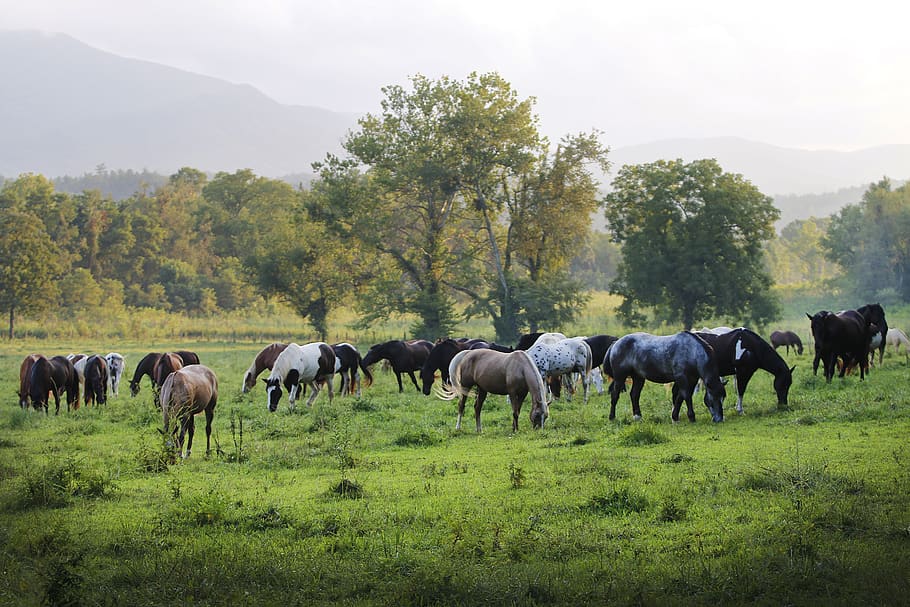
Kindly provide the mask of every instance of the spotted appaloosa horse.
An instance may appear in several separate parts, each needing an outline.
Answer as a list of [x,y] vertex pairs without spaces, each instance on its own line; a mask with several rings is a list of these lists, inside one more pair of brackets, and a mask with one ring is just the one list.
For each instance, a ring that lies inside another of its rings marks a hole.
[[319,383],[327,383],[329,401],[332,402],[334,389],[332,381],[335,371],[335,355],[332,347],[323,342],[313,342],[301,346],[295,343],[288,344],[287,348],[279,354],[268,378],[263,380],[266,385],[267,407],[270,412],[276,412],[282,394],[281,385],[287,389],[290,409],[294,409],[297,397],[300,393],[302,384],[311,386],[312,392],[307,402],[307,406],[311,406],[319,391]]
[[[592,364],[592,356],[590,346],[580,337],[564,338],[552,343],[542,341],[549,334],[544,334],[526,351],[529,355],[541,374],[542,378],[553,377],[560,378],[578,372],[582,378],[584,401],[587,404]],[[571,400],[571,389],[566,400]],[[571,380],[567,383],[571,387]]]
[[[200,364],[190,364],[169,374],[161,388],[160,398],[163,417],[164,433],[177,435],[176,440],[177,453],[184,459],[190,456],[194,433],[194,416],[204,411],[206,418],[206,455],[210,452],[211,427],[218,396],[218,385],[217,378],[212,370]],[[182,452],[183,439],[188,430],[189,434],[185,456]],[[178,424],[172,426],[172,419],[178,420]]]
[[477,387],[477,395],[474,405],[476,430],[479,434],[482,430],[480,418],[482,407],[488,393],[508,395],[513,414],[512,432],[517,432],[521,406],[526,395],[531,393],[532,405],[530,416],[533,428],[543,428],[549,414],[544,382],[534,363],[525,351],[504,353],[489,349],[473,350],[464,350],[456,354],[449,366],[450,385],[444,384],[437,389],[437,396],[445,400],[459,398],[456,429],[460,431],[465,403],[472,388]]
[[674,422],[678,421],[681,404],[686,401],[688,418],[692,422],[696,421],[691,398],[700,377],[705,383],[705,402],[715,422],[723,422],[723,401],[726,395],[725,389],[720,377],[714,351],[709,344],[693,333],[685,331],[669,336],[657,336],[646,333],[634,333],[621,337],[611,347],[604,365],[605,372],[613,378],[609,390],[611,394],[610,420],[615,419],[615,406],[628,378],[633,378],[630,393],[634,419],[641,419],[639,401],[641,392],[646,380],[664,384],[672,382],[673,409],[671,415]]

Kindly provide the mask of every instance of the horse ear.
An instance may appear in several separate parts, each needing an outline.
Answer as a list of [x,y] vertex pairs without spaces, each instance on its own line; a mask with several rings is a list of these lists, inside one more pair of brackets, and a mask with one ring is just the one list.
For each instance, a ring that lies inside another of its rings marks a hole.
[[810,320],[812,320],[813,317],[810,314],[806,313],[807,318]]
[[268,383],[268,382],[267,378],[261,378],[261,381],[267,385]]
[[790,368],[790,372],[791,374],[795,371],[796,367],[796,365],[795,365]]

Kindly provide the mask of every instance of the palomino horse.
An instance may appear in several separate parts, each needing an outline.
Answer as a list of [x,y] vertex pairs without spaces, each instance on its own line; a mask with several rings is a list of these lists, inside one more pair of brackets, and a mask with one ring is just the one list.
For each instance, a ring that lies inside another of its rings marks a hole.
[[246,393],[252,389],[256,384],[256,380],[261,373],[266,369],[271,370],[277,358],[286,348],[288,344],[285,343],[275,342],[262,349],[256,356],[248,369],[244,375],[243,382],[242,393]]
[[263,380],[266,385],[267,403],[268,411],[276,412],[282,392],[281,388],[282,382],[288,392],[290,410],[294,410],[296,399],[301,389],[301,384],[307,384],[312,388],[312,393],[307,402],[307,406],[311,406],[319,391],[318,381],[327,383],[329,402],[333,400],[333,389],[332,378],[335,372],[335,354],[331,347],[323,342],[314,342],[301,346],[295,343],[288,344],[287,348],[279,354],[268,378]]
[[20,387],[18,392],[20,408],[27,409],[30,403],[30,376],[32,367],[41,355],[35,354],[31,354],[26,356],[20,366]]
[[84,368],[84,400],[86,407],[94,404],[105,405],[107,400],[108,378],[108,371],[107,362],[104,357],[97,355],[92,355],[85,361]]
[[910,363],[910,339],[900,328],[890,328],[887,333],[886,338],[886,344],[894,346],[896,353],[899,353],[901,345],[903,345],[907,362]]
[[[191,364],[169,374],[161,388],[160,399],[163,417],[164,433],[176,435],[177,452],[183,459],[190,456],[194,433],[194,416],[204,411],[206,419],[206,456],[210,451],[211,428],[218,395],[218,383],[214,372],[204,365]],[[184,437],[189,432],[185,456],[182,448]],[[178,422],[172,426],[172,418]],[[179,423],[179,436],[177,434]]]
[[801,340],[795,332],[791,331],[773,331],[770,336],[770,343],[775,350],[779,347],[784,346],[789,357],[789,351],[791,346],[795,348],[797,354],[800,355],[803,353],[803,345]]
[[474,404],[476,431],[481,432],[481,409],[488,393],[507,395],[513,411],[512,431],[517,432],[519,415],[525,396],[530,392],[532,401],[530,417],[533,428],[543,428],[549,414],[544,382],[532,360],[525,351],[503,353],[488,349],[462,350],[452,359],[449,369],[451,385],[443,385],[437,389],[437,396],[445,400],[453,400],[459,396],[456,430],[460,430],[465,403],[473,387],[477,386],[477,396]]
[[31,367],[29,382],[29,397],[35,409],[43,408],[45,413],[48,414],[49,403],[48,398],[49,393],[53,394],[56,406],[55,415],[59,413],[60,401],[61,394],[66,393],[67,411],[77,401],[79,385],[73,364],[65,356],[55,356],[50,359],[40,355]]
[[[581,374],[584,394],[584,402],[587,403],[592,365],[592,355],[590,347],[581,337],[563,338],[555,342],[547,341],[548,336],[562,334],[544,334],[527,351],[543,378],[551,377],[560,378],[576,373]],[[570,388],[567,400],[571,400],[572,386],[571,377],[566,383]]]
[[[146,375],[150,378],[154,390],[155,386],[153,373],[155,366],[160,358],[162,353],[152,352],[143,357],[137,365],[133,378],[130,382],[131,397],[137,396],[140,390],[140,381],[142,377]],[[175,353],[180,357],[184,366],[192,364],[199,364],[200,360],[196,353],[188,351],[176,351]]]
[[641,419],[640,396],[645,380],[664,384],[672,382],[673,409],[671,415],[674,422],[678,421],[681,404],[686,401],[688,419],[694,423],[695,417],[692,402],[692,396],[699,378],[703,380],[706,387],[704,400],[715,422],[723,422],[723,401],[726,395],[725,389],[720,377],[713,349],[702,339],[693,333],[685,331],[669,336],[657,336],[646,333],[633,333],[622,337],[613,344],[604,365],[605,372],[613,378],[610,388],[611,398],[610,420],[615,419],[615,406],[629,376],[633,379],[630,394],[633,411],[633,419]]
[[416,389],[420,391],[414,372],[421,369],[434,345],[426,340],[416,340],[410,341],[392,340],[383,343],[372,345],[363,359],[363,365],[368,367],[377,362],[384,359],[389,361],[398,381],[399,393],[403,392],[403,387],[401,373],[407,373]]
[[721,335],[697,333],[714,349],[719,375],[724,376],[734,375],[738,397],[736,408],[739,413],[743,414],[743,397],[750,379],[758,369],[762,369],[774,375],[774,389],[777,395],[779,406],[787,405],[789,389],[792,383],[792,373],[795,367],[788,367],[786,363],[773,347],[750,329],[739,328]]
[[109,388],[114,396],[118,396],[119,392],[119,387],[122,375],[125,368],[125,359],[121,354],[114,352],[110,352],[104,357],[107,363],[109,372]]

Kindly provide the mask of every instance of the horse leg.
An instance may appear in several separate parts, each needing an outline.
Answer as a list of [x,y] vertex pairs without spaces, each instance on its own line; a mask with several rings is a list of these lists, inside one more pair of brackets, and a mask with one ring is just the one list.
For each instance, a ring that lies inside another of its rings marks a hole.
[[399,393],[403,393],[403,386],[402,382],[401,373],[397,371],[395,371],[399,389]]
[[192,444],[194,435],[195,415],[190,414],[188,422],[188,431],[187,446],[185,458],[189,458],[191,453]]
[[461,429],[461,423],[466,402],[467,398],[467,394],[463,394],[459,399],[457,411],[456,428],[455,426],[456,431]]
[[633,415],[633,420],[637,421],[642,419],[640,408],[640,397],[645,381],[644,377],[633,376],[633,383],[630,392],[630,398],[632,403]]
[[739,370],[734,377],[735,381],[735,387],[737,391],[738,398],[736,406],[736,410],[740,415],[744,414],[743,405],[744,394],[753,374],[754,376],[754,370],[753,370],[740,373]]
[[206,457],[210,456],[210,442],[212,423],[214,415],[214,405],[205,409],[206,423],[206,440],[207,444],[206,451]]
[[674,423],[678,423],[679,419],[679,412],[681,405],[681,399],[679,399],[679,387],[677,382],[673,382],[671,393],[672,395],[672,400],[671,419]]
[[[487,391],[481,390],[478,386],[478,393],[474,405],[476,428],[476,432],[480,434],[482,430],[480,418],[482,406],[487,395]],[[517,429],[517,420],[514,425]]]
[[409,371],[407,372],[416,390],[420,393],[421,389],[418,384],[415,376],[413,372],[414,371]]
[[614,377],[608,388],[611,398],[611,403],[609,417],[610,421],[615,419],[615,409],[621,392],[621,388],[624,384],[625,378],[618,377]]

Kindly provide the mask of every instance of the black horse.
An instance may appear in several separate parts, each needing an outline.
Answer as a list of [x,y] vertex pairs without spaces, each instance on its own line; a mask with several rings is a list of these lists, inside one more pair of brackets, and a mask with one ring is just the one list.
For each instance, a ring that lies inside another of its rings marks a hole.
[[770,336],[770,343],[775,350],[779,347],[784,346],[789,357],[789,350],[791,346],[794,347],[798,355],[803,354],[803,345],[801,340],[795,332],[791,331],[773,331]]
[[401,373],[407,373],[416,389],[420,390],[414,372],[421,369],[433,347],[432,343],[426,340],[414,340],[408,341],[393,340],[373,345],[363,358],[363,366],[368,367],[381,360],[389,360],[397,379],[400,393],[404,391],[401,377]]
[[60,397],[65,391],[68,411],[73,404],[78,402],[79,381],[72,362],[63,356],[55,356],[49,359],[41,355],[33,364],[30,372],[29,385],[29,396],[33,406],[37,409],[43,408],[45,413],[48,414],[49,405],[48,394],[52,392],[55,402],[55,415],[59,413],[60,403]]
[[438,340],[429,353],[420,370],[420,375],[423,395],[430,395],[437,371],[440,375],[443,385],[449,383],[449,365],[456,354],[462,350],[473,349],[468,342],[449,338]]
[[847,310],[835,314],[827,311],[821,311],[812,316],[807,313],[815,343],[815,357],[813,363],[813,371],[817,373],[818,361],[823,363],[826,382],[830,383],[837,368],[838,357],[843,362],[839,376],[843,377],[850,366],[860,365],[860,379],[863,381],[868,362],[870,339],[870,326],[857,310]]
[[879,303],[863,305],[856,310],[864,319],[867,325],[871,330],[870,352],[874,361],[874,350],[879,348],[879,364],[882,364],[884,350],[886,343],[886,336],[888,331],[888,327],[883,308]]
[[792,373],[795,367],[788,367],[785,361],[772,346],[751,330],[743,328],[739,328],[724,334],[719,335],[698,332],[698,335],[714,348],[719,374],[723,376],[733,375],[738,396],[736,408],[739,413],[743,414],[743,398],[748,384],[755,372],[760,368],[774,375],[774,389],[777,395],[779,406],[787,405],[789,389],[792,383]]
[[544,332],[535,332],[524,334],[520,337],[516,346],[515,345],[515,350],[528,350]]
[[[140,381],[142,377],[147,375],[150,379],[154,389],[154,369],[163,353],[156,352],[152,352],[143,357],[138,363],[133,376],[129,383],[132,398],[137,396],[140,391]],[[200,359],[196,353],[189,351],[174,351],[180,357],[184,366],[192,364],[200,364]]]
[[336,373],[342,375],[342,382],[338,393],[361,396],[361,383],[359,379],[359,371],[362,370],[366,379],[366,386],[371,385],[373,378],[368,368],[363,362],[363,358],[355,347],[351,344],[342,342],[331,345],[336,358]]

